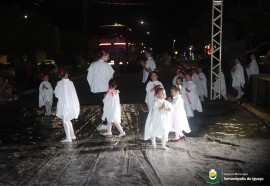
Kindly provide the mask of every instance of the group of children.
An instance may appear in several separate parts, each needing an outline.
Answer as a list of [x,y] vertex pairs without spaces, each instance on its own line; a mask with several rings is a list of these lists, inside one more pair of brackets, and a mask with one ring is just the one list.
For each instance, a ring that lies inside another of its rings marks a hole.
[[[53,101],[53,93],[55,96],[58,100],[56,110],[56,116],[62,119],[66,137],[66,138],[60,142],[71,142],[76,139],[76,138],[71,120],[78,118],[80,111],[80,105],[75,87],[72,81],[69,81],[68,74],[65,70],[61,75],[62,80],[58,81],[54,91],[49,80],[49,76],[44,74],[43,80],[40,84],[39,91],[39,107],[45,106],[46,116],[51,116],[51,108]],[[120,133],[117,137],[121,137],[125,135],[125,133],[120,125],[121,121],[121,110],[120,103],[119,92],[116,88],[116,83],[114,79],[109,80],[109,87],[107,92],[103,100],[104,105],[102,117],[102,121],[106,119],[108,123],[105,128],[106,132],[101,134],[105,136],[112,135],[112,124],[114,124]]]
[[193,117],[194,115],[193,111],[196,110],[199,112],[202,112],[202,107],[201,102],[197,93],[196,85],[193,81],[193,77],[192,73],[188,72],[185,74],[179,67],[177,70],[177,76],[173,80],[173,85],[170,90],[171,96],[166,97],[166,92],[164,88],[162,83],[158,79],[158,73],[154,70],[150,75],[152,80],[148,82],[146,86],[146,95],[145,102],[147,103],[149,111],[146,122],[145,127],[144,136],[144,140],[151,139],[153,147],[156,148],[156,137],[161,138],[162,144],[162,149],[168,150],[165,144],[168,139],[169,132],[175,132],[175,139],[171,141],[178,141],[186,137],[183,132],[187,133],[191,132],[188,121],[187,117]]
[[58,100],[56,110],[56,116],[62,119],[65,132],[66,136],[66,138],[60,142],[71,142],[71,141],[76,139],[76,137],[74,133],[73,126],[71,120],[73,119],[77,119],[79,115],[80,111],[80,105],[75,87],[72,81],[69,80],[68,73],[65,71],[61,76],[62,80],[58,81],[54,91],[53,89],[50,82],[49,81],[49,77],[50,76],[46,75],[43,76],[43,80],[40,84],[39,89],[39,107],[45,106],[46,111],[46,115],[49,116],[51,115],[51,108],[53,101],[53,94],[55,94],[55,96]]
[[[175,132],[175,139],[172,141],[178,141],[183,138],[185,138],[184,132],[189,134],[190,130],[187,118],[194,116],[193,111],[196,110],[202,113],[202,107],[199,97],[196,92],[196,86],[193,80],[192,74],[186,73],[184,77],[179,76],[180,72],[175,79],[175,84],[171,89],[171,96],[166,99],[166,93],[163,84],[158,79],[158,73],[154,70],[150,75],[151,79],[146,86],[146,96],[145,100],[149,109],[149,113],[146,121],[144,137],[145,140],[151,139],[153,147],[156,147],[156,137],[160,137],[162,140],[162,149],[168,149],[165,144],[168,139],[169,132]],[[46,110],[46,115],[51,115],[51,108],[53,100],[53,92],[58,99],[56,111],[56,116],[62,119],[66,136],[66,139],[62,140],[62,142],[70,142],[76,138],[71,121],[73,119],[77,119],[80,111],[80,106],[77,94],[73,82],[69,80],[67,71],[62,74],[62,80],[58,81],[54,91],[49,81],[49,76],[45,75],[39,87],[39,107],[45,106]],[[98,128],[99,131],[106,131],[100,134],[106,136],[112,136],[112,125],[114,124],[120,133],[117,137],[126,136],[121,125],[121,110],[119,92],[116,88],[116,83],[114,79],[110,79],[108,86],[108,90],[104,97],[103,101],[104,105],[103,109],[102,120],[107,120],[108,124]]]

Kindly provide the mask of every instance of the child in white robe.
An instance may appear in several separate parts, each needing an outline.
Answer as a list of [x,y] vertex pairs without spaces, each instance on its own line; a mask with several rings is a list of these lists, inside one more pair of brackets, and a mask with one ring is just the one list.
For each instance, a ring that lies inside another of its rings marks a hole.
[[177,86],[173,86],[171,89],[171,95],[173,96],[172,103],[173,108],[172,111],[172,132],[175,132],[175,140],[173,141],[178,141],[181,139],[187,138],[186,137],[182,131],[189,133],[191,132],[188,121],[186,116],[186,112],[184,106],[184,102],[180,94],[180,88]]
[[[107,92],[103,100],[104,105],[102,119],[103,121],[106,117],[108,123],[106,127],[107,129],[107,132],[101,134],[107,136],[113,135],[111,130],[112,128],[112,123],[114,124],[120,133],[117,137],[120,137],[125,136],[126,133],[123,130],[120,124],[121,122],[121,108],[120,104],[119,91],[115,89],[116,87],[116,83],[114,79],[111,79],[109,82],[109,87]],[[101,127],[101,128],[105,128],[105,127]]]
[[43,80],[40,84],[39,89],[39,107],[45,106],[46,111],[46,115],[49,116],[51,115],[51,108],[53,101],[53,90],[50,82],[49,81],[49,77],[48,75],[44,75]]
[[186,113],[186,114],[188,118],[193,117],[194,117],[194,115],[193,111],[190,106],[189,100],[187,98],[187,94],[185,89],[184,82],[183,78],[179,77],[176,80],[176,84],[180,89],[180,94],[184,102],[184,106]]
[[200,82],[199,80],[200,88],[200,92],[199,96],[201,101],[204,101],[204,97],[206,97],[207,99],[208,95],[207,84],[207,79],[204,73],[203,74],[203,69],[201,68],[199,68],[199,78]]
[[161,137],[162,141],[162,149],[167,150],[168,150],[168,147],[166,147],[166,141],[168,141],[168,135],[172,125],[172,104],[166,100],[165,101],[166,93],[164,88],[158,88],[156,91],[157,98],[148,114],[145,126],[144,135],[144,140],[146,140],[151,139],[153,147],[156,148],[156,137]]
[[182,67],[180,66],[178,66],[177,69],[176,75],[174,77],[172,83],[174,85],[178,84],[177,83],[176,81],[178,77],[184,78],[184,71]]
[[237,97],[234,98],[236,99],[240,99],[244,93],[241,88],[242,87],[243,89],[245,84],[244,71],[243,66],[241,64],[241,60],[238,56],[238,58],[236,58],[234,62],[235,62],[235,66],[233,67],[231,71],[232,77],[232,87],[238,92]]
[[146,93],[145,102],[147,103],[149,111],[150,111],[153,104],[156,98],[155,90],[158,88],[163,88],[163,84],[159,81],[158,80],[158,73],[155,71],[154,71],[150,74],[151,76],[151,81],[148,82],[146,86]]
[[201,102],[197,94],[196,87],[195,83],[192,80],[192,75],[188,73],[185,76],[185,78],[187,82],[185,85],[186,95],[187,98],[189,103],[190,103],[190,106],[193,111],[196,110],[199,112],[202,112],[203,109],[202,108]]
[[58,98],[58,99],[56,111],[56,116],[62,119],[66,136],[66,139],[65,139],[60,142],[72,142],[72,140],[76,139],[76,137],[74,133],[73,126],[71,120],[73,119],[77,119],[79,115],[80,111],[80,106],[78,98],[73,82],[68,79],[68,73],[65,71],[63,74],[62,80],[58,81],[55,90],[54,89],[55,97]]
[[193,82],[196,86],[196,92],[199,97],[202,93],[203,92],[201,87],[199,75],[197,72],[197,71],[193,66],[192,71],[192,80]]
[[259,74],[259,70],[258,65],[257,63],[255,54],[251,53],[253,54],[250,54],[250,57],[251,61],[247,66],[246,70],[247,72],[248,77],[249,79],[251,75],[256,74],[254,75]]
[[[226,94],[227,94],[226,87],[225,77],[223,71],[223,69],[221,69],[221,72],[219,74],[219,81],[217,81],[217,82],[214,86],[214,88],[218,91],[219,89],[219,85],[220,87],[220,93],[226,101],[228,100]],[[215,90],[214,92],[214,96],[215,98],[217,93]]]

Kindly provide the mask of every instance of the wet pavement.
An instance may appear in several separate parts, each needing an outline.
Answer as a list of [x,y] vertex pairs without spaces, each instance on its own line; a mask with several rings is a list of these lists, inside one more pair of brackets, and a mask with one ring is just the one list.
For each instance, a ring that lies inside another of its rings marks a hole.
[[[203,106],[204,111],[200,113],[195,112],[195,117],[188,119],[192,132],[187,135],[187,139],[179,142],[168,142],[169,151],[162,150],[159,142],[156,149],[151,148],[150,141],[143,141],[143,134],[144,124],[148,113],[147,107],[143,102],[144,94],[142,86],[137,75],[123,75],[119,80],[120,97],[122,104],[122,126],[127,135],[122,138],[116,138],[117,130],[113,128],[113,137],[103,137],[96,131],[96,127],[99,123],[101,113],[99,107],[94,104],[94,97],[89,92],[89,88],[83,78],[73,78],[81,104],[81,113],[78,119],[72,121],[77,139],[70,144],[59,143],[65,136],[61,120],[54,116],[50,117],[45,116],[44,109],[36,107],[36,93],[26,95],[18,102],[2,106],[0,118],[0,185],[207,185],[206,181],[209,171],[213,169],[223,172],[220,185],[251,185],[270,184],[270,128],[251,113],[245,110],[239,104],[222,101],[204,101]],[[232,177],[255,178],[250,181],[229,181],[223,179],[227,173],[241,175]],[[252,181],[263,177],[263,181]],[[125,89],[127,83],[132,85]],[[55,106],[53,106],[53,116],[55,113]],[[170,133],[170,138],[175,137]],[[167,77],[163,76],[164,82]],[[131,93],[137,91],[135,95]]]

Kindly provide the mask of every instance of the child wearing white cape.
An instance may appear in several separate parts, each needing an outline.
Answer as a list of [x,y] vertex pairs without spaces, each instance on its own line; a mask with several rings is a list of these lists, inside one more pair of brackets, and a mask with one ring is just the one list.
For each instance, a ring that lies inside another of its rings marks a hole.
[[177,85],[180,89],[180,93],[182,98],[184,102],[184,106],[186,113],[186,114],[188,118],[193,117],[194,117],[194,113],[192,109],[191,108],[189,101],[187,97],[187,93],[185,89],[184,82],[183,78],[182,77],[178,77],[176,80],[176,87]]
[[158,88],[163,88],[163,84],[159,81],[158,80],[158,75],[157,71],[153,71],[150,75],[151,77],[151,81],[148,82],[146,86],[146,93],[145,102],[147,103],[149,111],[150,111],[153,104],[156,99],[156,95],[155,90]]
[[121,108],[120,104],[119,91],[115,89],[116,87],[116,83],[114,79],[111,79],[109,82],[109,87],[107,92],[103,100],[104,105],[102,119],[103,121],[106,117],[108,123],[106,127],[104,126],[100,127],[103,128],[107,128],[107,132],[101,134],[107,136],[113,135],[111,130],[112,128],[112,123],[114,124],[120,133],[117,137],[120,137],[125,136],[126,133],[123,130],[120,124],[121,122]]
[[51,108],[53,101],[53,90],[50,82],[49,81],[49,77],[48,75],[44,75],[43,77],[43,81],[40,83],[39,90],[39,107],[45,106],[46,111],[46,115],[49,116],[51,115]]
[[62,80],[58,81],[58,82],[54,91],[56,98],[58,98],[57,106],[56,111],[56,116],[62,119],[66,136],[66,139],[65,139],[60,142],[72,142],[72,140],[76,139],[76,137],[74,133],[73,126],[71,120],[73,119],[77,119],[79,115],[80,111],[80,106],[78,98],[73,82],[68,79],[68,73],[64,71],[63,75]]
[[165,101],[166,93],[164,88],[158,88],[156,91],[157,98],[148,114],[145,126],[144,135],[144,140],[146,140],[151,139],[153,147],[156,148],[156,137],[161,137],[162,141],[162,148],[168,151],[168,147],[166,147],[166,141],[168,141],[168,136],[170,129],[171,131],[172,115],[172,104],[166,100]]
[[189,133],[191,132],[188,121],[186,116],[186,112],[184,106],[184,102],[180,94],[180,88],[177,86],[173,86],[171,89],[171,95],[173,96],[172,103],[173,110],[172,111],[172,132],[175,132],[175,140],[179,141],[181,139],[185,138],[185,136],[182,131]]
[[185,78],[187,82],[185,85],[186,95],[187,98],[189,103],[190,103],[190,106],[192,110],[198,110],[196,111],[201,112],[203,111],[202,107],[201,102],[197,94],[196,87],[195,83],[193,82],[191,74],[187,73],[185,76]]

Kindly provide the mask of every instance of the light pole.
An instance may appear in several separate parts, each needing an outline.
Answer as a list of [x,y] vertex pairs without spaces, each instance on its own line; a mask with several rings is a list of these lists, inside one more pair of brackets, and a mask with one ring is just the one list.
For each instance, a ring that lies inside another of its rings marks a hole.
[[176,40],[173,40],[173,51],[174,53],[175,45]]

